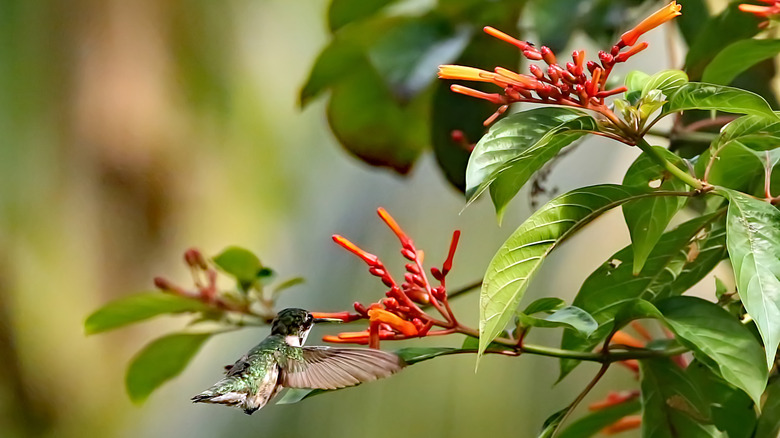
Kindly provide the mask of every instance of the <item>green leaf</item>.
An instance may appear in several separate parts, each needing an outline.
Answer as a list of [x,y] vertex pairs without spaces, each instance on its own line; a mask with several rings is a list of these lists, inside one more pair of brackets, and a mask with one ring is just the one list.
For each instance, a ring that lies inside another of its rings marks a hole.
[[[633,271],[635,275],[640,272],[651,251],[676,213],[685,205],[687,198],[682,196],[675,197],[656,197],[643,199],[623,206],[623,212],[630,234],[634,250]],[[651,186],[670,191],[683,191],[687,190],[687,185],[671,175],[647,153],[643,153],[629,168],[623,180],[623,186],[647,188]],[[655,151],[678,168],[685,169],[685,164],[680,157],[662,147],[652,146]]]
[[[726,256],[724,219],[722,214],[717,213],[691,220],[664,234],[653,249],[641,272],[637,275],[633,275],[633,249],[630,245],[617,252],[587,278],[572,303],[590,313],[600,325],[599,329],[586,340],[570,332],[563,332],[562,348],[580,351],[588,351],[602,342],[613,329],[615,316],[620,308],[627,303],[638,298],[653,302],[667,297],[680,295],[700,280]],[[579,362],[565,359],[560,361],[561,367],[560,379],[564,378]]]
[[714,57],[704,70],[702,78],[703,82],[726,85],[730,84],[738,75],[761,61],[775,57],[780,51],[780,39],[774,39],[768,40],[746,39],[737,41],[727,46]]
[[423,94],[404,104],[399,103],[375,67],[371,65],[366,57],[350,64],[352,71],[348,80],[340,81],[331,87],[332,93],[326,109],[329,125],[335,136],[346,150],[368,164],[390,168],[401,174],[408,173],[416,159],[427,146],[428,136],[427,115],[429,108],[429,96]]
[[500,221],[507,203],[513,198],[530,177],[548,161],[556,156],[560,150],[586,134],[598,130],[596,120],[579,109],[555,107],[544,107],[513,114],[497,122],[483,138],[478,142],[470,156],[466,172],[466,194],[470,203],[489,187],[492,198]]
[[[718,149],[709,149],[702,154],[697,161],[695,168],[697,175],[703,178],[709,165],[709,172],[706,180],[711,184],[731,188],[737,190],[749,191],[752,186],[759,180],[763,183],[764,171],[762,161],[755,152],[739,142],[731,142]],[[711,195],[710,200],[718,197]],[[714,161],[711,157],[715,154]]]
[[606,427],[611,425],[625,416],[639,412],[641,408],[641,404],[639,400],[632,400],[590,412],[585,416],[573,422],[558,434],[556,438],[586,438],[591,437],[597,434]]
[[335,32],[342,27],[352,22],[357,21],[374,14],[395,0],[332,0],[328,9],[328,22],[331,32]]
[[221,269],[228,274],[232,276],[243,286],[245,290],[255,282],[263,267],[258,257],[250,251],[236,246],[232,246],[227,248],[213,258],[213,262]]
[[523,314],[518,315],[523,325],[535,327],[549,327],[547,328],[562,327],[574,330],[584,337],[588,336],[598,328],[598,323],[594,320],[592,316],[580,308],[572,306],[568,306],[557,310],[553,313],[543,318],[536,317]]
[[305,282],[305,279],[301,277],[294,277],[280,283],[273,288],[273,292],[275,295],[280,293],[288,289],[303,283]]
[[[760,31],[758,25],[761,20],[751,14],[744,13],[738,9],[739,2],[731,2],[725,9],[716,16],[706,21],[701,30],[696,36],[695,40],[689,43],[689,48],[685,62],[686,70],[691,80],[701,80],[704,69],[718,53],[731,43],[751,37]],[[698,5],[686,6],[684,11],[689,11]],[[687,16],[689,12],[684,12],[683,16]]]
[[612,326],[612,331],[615,332],[621,329],[633,321],[643,319],[656,319],[663,320],[663,316],[659,310],[650,302],[639,298],[635,298],[622,303],[615,313],[614,320]]
[[490,263],[484,278],[480,295],[480,354],[502,331],[511,320],[531,280],[538,270],[548,254],[575,232],[606,211],[631,200],[638,199],[650,195],[637,189],[613,185],[602,185],[578,189],[559,196],[547,203],[524,222],[508,239],[497,252]]
[[751,438],[756,422],[756,414],[754,404],[748,395],[724,381],[721,377],[713,372],[711,368],[694,359],[686,369],[686,374],[694,386],[700,389],[711,409],[713,422],[718,429],[727,433],[729,438]]
[[780,434],[780,379],[775,379],[767,389],[767,397],[762,407],[762,413],[758,420],[755,433],[754,438],[777,438]]
[[395,354],[402,358],[407,363],[405,364],[410,365],[444,355],[454,354],[458,354],[463,351],[457,348],[437,347],[408,347],[395,351]]
[[[436,160],[448,181],[460,191],[465,191],[465,182],[466,169],[472,146],[487,131],[482,122],[497,110],[496,105],[483,99],[477,99],[452,92],[450,88],[452,81],[437,80],[433,86],[433,101],[430,115],[431,123],[431,141]],[[470,41],[458,58],[454,60],[454,64],[470,66],[514,66],[519,64],[521,54],[514,46],[507,44],[496,44],[495,39],[487,37],[477,28],[471,29]],[[517,26],[521,4],[507,2],[487,4],[481,2],[473,7],[483,11],[486,7],[501,8],[506,10],[491,13],[489,22],[479,24],[506,30]],[[460,131],[464,137],[462,141],[453,140],[454,131]],[[463,13],[470,17],[472,13]],[[472,84],[477,88],[481,86]]]
[[700,389],[690,380],[683,369],[668,358],[640,361],[642,401],[643,410],[642,425],[642,438],[671,438],[682,437],[691,438],[706,437],[726,437],[712,425],[712,411]]
[[538,438],[552,438],[559,427],[561,423],[570,409],[570,407],[567,407],[557,412],[556,412],[547,418],[544,423],[542,429],[537,437]]
[[133,358],[127,371],[125,382],[128,395],[134,403],[142,403],[155,390],[165,382],[180,374],[205,342],[213,334],[209,333],[196,334],[176,333],[159,338],[151,342]]
[[684,85],[688,83],[688,77],[686,73],[680,70],[665,70],[655,74],[646,79],[643,84],[641,93],[641,97],[646,97],[652,90],[661,90],[664,95],[668,96]]
[[275,404],[279,405],[294,404],[299,402],[307,398],[327,392],[334,391],[334,390],[311,389],[307,388],[288,388],[285,393]]
[[641,96],[645,83],[650,79],[650,75],[639,70],[635,70],[628,73],[625,79],[625,85],[627,89],[625,96],[626,100],[633,105],[635,105]]
[[305,83],[300,92],[299,101],[302,108],[309,104],[316,97],[330,87],[344,79],[349,78],[350,72],[349,67],[364,60],[363,48],[360,44],[343,38],[336,38],[319,54]]
[[551,312],[563,308],[565,305],[565,301],[559,298],[555,297],[543,297],[534,301],[525,308],[522,313],[526,315],[531,315],[536,313],[545,312]]
[[201,312],[210,309],[205,305],[197,300],[157,291],[132,295],[118,299],[107,304],[90,315],[85,322],[85,332],[89,335],[115,329],[130,324],[142,321],[159,315],[189,312]]
[[713,303],[696,297],[679,296],[666,299],[657,303],[657,307],[664,315],[666,324],[675,334],[680,342],[693,350],[695,356],[728,382],[744,391],[758,404],[766,386],[768,376],[762,348],[750,331],[724,309]]
[[741,89],[719,85],[694,82],[689,82],[667,96],[669,101],[664,107],[664,115],[681,111],[694,109],[705,110],[716,110],[729,113],[747,114],[763,116],[773,118],[777,118],[764,98],[757,94]]
[[716,189],[729,199],[727,226],[727,245],[736,280],[738,293],[747,312],[753,319],[761,335],[765,347],[767,367],[771,369],[780,339],[780,245],[780,212],[771,204],[732,190],[720,188]]

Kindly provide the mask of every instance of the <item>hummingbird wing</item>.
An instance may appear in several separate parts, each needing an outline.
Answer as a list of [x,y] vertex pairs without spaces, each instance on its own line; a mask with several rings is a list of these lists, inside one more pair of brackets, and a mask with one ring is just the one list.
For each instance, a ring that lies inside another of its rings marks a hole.
[[399,371],[406,365],[402,359],[395,354],[375,349],[316,347],[301,347],[302,353],[298,358],[291,358],[280,364],[281,368],[280,382],[286,387],[301,388],[336,389],[351,386],[389,376]]

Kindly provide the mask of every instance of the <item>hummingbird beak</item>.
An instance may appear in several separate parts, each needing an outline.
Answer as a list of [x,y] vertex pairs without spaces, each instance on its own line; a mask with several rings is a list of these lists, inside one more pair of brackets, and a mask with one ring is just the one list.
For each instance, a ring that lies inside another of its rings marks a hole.
[[312,322],[317,323],[330,322],[337,323],[342,323],[347,321],[348,316],[347,312],[332,313],[316,312],[311,312],[312,317],[314,318]]

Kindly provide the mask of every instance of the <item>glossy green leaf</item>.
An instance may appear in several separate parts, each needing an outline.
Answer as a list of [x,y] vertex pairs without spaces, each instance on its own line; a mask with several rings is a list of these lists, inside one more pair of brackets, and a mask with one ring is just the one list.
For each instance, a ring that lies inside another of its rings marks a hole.
[[159,315],[189,312],[197,312],[209,310],[201,301],[158,291],[132,295],[118,299],[107,304],[90,315],[85,322],[85,334],[93,334],[115,329],[130,324],[142,321]]
[[675,438],[679,437],[694,438],[726,437],[712,424],[712,411],[701,391],[688,377],[683,369],[668,358],[640,361],[642,401],[643,410],[642,425],[642,438]]
[[[639,274],[651,251],[676,213],[685,205],[687,198],[683,196],[676,197],[659,197],[647,198],[622,206],[623,212],[630,234],[634,250],[633,267],[633,274]],[[687,185],[671,175],[659,164],[647,154],[643,152],[629,168],[623,180],[623,185],[627,186],[645,188],[652,187],[670,191],[684,191],[688,189]],[[654,150],[668,161],[679,168],[686,169],[684,162],[680,157],[662,147],[652,146]]]
[[611,425],[625,416],[637,413],[641,408],[641,402],[637,399],[628,401],[590,412],[586,415],[571,423],[557,435],[557,438],[588,438],[596,435],[604,428]]
[[715,110],[730,113],[758,115],[773,118],[777,117],[773,112],[766,100],[757,94],[741,89],[719,85],[694,82],[688,82],[667,96],[669,101],[664,107],[665,114],[694,109],[705,110]]
[[780,211],[770,204],[729,189],[717,189],[729,199],[727,226],[727,245],[736,280],[738,293],[747,312],[753,319],[760,333],[765,347],[767,368],[772,367],[780,338],[780,245]]
[[560,107],[544,107],[513,114],[493,125],[489,132],[479,141],[471,154],[466,172],[466,194],[470,203],[489,187],[499,221],[507,204],[535,172],[559,153],[561,149],[589,132],[597,130],[596,120],[580,110]]
[[164,383],[181,373],[211,334],[209,333],[196,334],[176,333],[159,338],[146,345],[132,360],[127,371],[125,382],[128,395],[133,402],[138,403],[142,402],[155,390]]
[[559,298],[555,297],[543,297],[534,301],[525,308],[522,313],[526,315],[531,315],[536,313],[545,312],[551,312],[563,308],[565,305],[565,301]]
[[606,211],[631,200],[649,196],[646,192],[633,188],[627,188],[615,185],[602,185],[578,189],[559,196],[547,203],[524,222],[507,240],[501,247],[491,261],[484,277],[480,297],[480,353],[503,331],[505,326],[511,321],[530,282],[549,253],[579,229]]
[[680,342],[693,350],[695,357],[710,367],[732,385],[745,391],[756,403],[760,403],[760,398],[766,386],[768,376],[764,361],[763,348],[749,330],[725,310],[714,303],[695,297],[678,296],[657,302],[657,307],[664,315],[666,324],[675,334]]
[[642,93],[645,83],[650,79],[650,75],[638,70],[633,70],[626,75],[625,82],[626,89],[625,96],[626,100],[632,104],[636,104]]
[[688,77],[686,73],[680,70],[666,70],[657,73],[649,77],[643,84],[641,93],[641,97],[646,97],[652,90],[661,90],[664,95],[668,96],[683,86],[688,83]]
[[[589,312],[600,325],[599,329],[586,340],[570,332],[563,332],[562,348],[581,351],[588,351],[600,344],[613,329],[615,316],[620,308],[631,301],[640,298],[653,302],[667,297],[680,295],[700,280],[718,264],[726,255],[724,218],[722,214],[715,214],[693,219],[662,235],[639,274],[633,275],[633,249],[630,245],[617,252],[586,279],[572,304]],[[562,379],[577,365],[579,361],[564,359],[560,361]]]
[[350,77],[350,67],[363,61],[364,57],[363,53],[364,49],[361,44],[342,38],[336,38],[319,54],[305,83],[301,89],[299,97],[300,106],[304,107],[320,94],[333,85]]
[[232,246],[227,248],[213,258],[213,262],[222,270],[233,277],[243,285],[250,285],[254,283],[263,268],[259,258],[252,252],[243,248]]
[[566,306],[555,311],[551,314],[543,318],[531,316],[523,314],[518,315],[522,324],[526,326],[551,328],[556,327],[562,327],[574,330],[584,337],[588,336],[598,328],[598,323],[594,320],[592,316],[580,308],[572,306]]
[[328,9],[328,22],[331,33],[348,24],[370,16],[376,13],[395,0],[332,0]]
[[[758,24],[762,21],[752,14],[744,13],[738,9],[739,2],[732,2],[716,16],[698,25],[704,27],[698,32],[694,41],[690,43],[685,62],[685,69],[691,79],[697,81],[701,79],[704,69],[718,53],[731,43],[751,37],[760,31]],[[688,16],[689,6],[684,6],[683,16]]]
[[767,396],[762,408],[762,413],[758,420],[755,433],[753,438],[777,438],[780,434],[780,379],[775,379],[767,389]]
[[[731,142],[718,149],[709,149],[702,154],[697,161],[695,167],[696,172],[699,177],[707,176],[707,181],[712,184],[746,192],[758,181],[763,182],[764,172],[762,161],[755,151],[738,142]],[[709,199],[718,198],[717,196],[711,196]],[[711,159],[714,153],[715,158]]]
[[654,305],[648,301],[640,298],[634,298],[620,304],[615,313],[612,325],[612,332],[619,330],[628,325],[632,321],[644,319],[656,319],[663,320],[663,316],[659,310]]
[[702,78],[703,82],[726,85],[730,84],[738,75],[761,61],[775,57],[780,51],[780,40],[776,39],[767,39],[763,40],[751,39],[743,39],[735,42],[727,46],[714,57],[704,70]]

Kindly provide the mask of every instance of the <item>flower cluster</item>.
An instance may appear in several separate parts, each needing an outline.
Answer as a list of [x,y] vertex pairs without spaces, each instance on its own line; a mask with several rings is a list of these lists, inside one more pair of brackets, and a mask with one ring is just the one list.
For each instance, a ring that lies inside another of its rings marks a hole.
[[484,31],[490,35],[516,46],[529,61],[544,61],[546,68],[535,64],[529,66],[530,75],[517,73],[501,67],[496,67],[493,72],[459,65],[441,65],[438,74],[440,79],[463,80],[493,83],[503,89],[503,93],[487,93],[456,84],[450,87],[453,92],[487,100],[501,106],[498,110],[484,122],[487,126],[508,109],[509,104],[516,102],[525,102],[555,104],[591,109],[614,118],[605,105],[604,98],[626,91],[625,87],[606,89],[607,80],[614,66],[627,60],[648,47],[646,42],[636,43],[641,35],[680,14],[681,6],[673,2],[656,12],[622,35],[609,52],[602,51],[598,53],[598,62],[585,60],[585,50],[574,50],[571,61],[561,66],[552,50],[544,45],[538,49],[531,43],[519,40],[491,27],[485,27]]
[[[379,348],[379,340],[395,340],[454,333],[462,329],[449,306],[445,279],[452,266],[453,259],[460,235],[459,231],[454,232],[451,242],[448,256],[440,269],[435,267],[430,269],[431,276],[437,281],[438,285],[431,284],[423,268],[424,253],[416,248],[412,240],[383,208],[378,208],[378,214],[399,239],[401,244],[401,254],[410,262],[405,265],[404,281],[399,284],[388,271],[383,263],[376,255],[366,252],[342,236],[333,235],[334,242],[363,260],[368,266],[369,273],[379,278],[388,289],[385,298],[366,306],[358,302],[354,303],[356,313],[344,312],[336,314],[319,314],[339,318],[345,321],[360,319],[369,319],[369,329],[362,331],[341,333],[335,336],[323,336],[324,341],[334,343],[368,344],[372,348]],[[423,310],[429,306],[437,310],[441,317],[436,317]],[[431,330],[437,326],[441,330]]]

